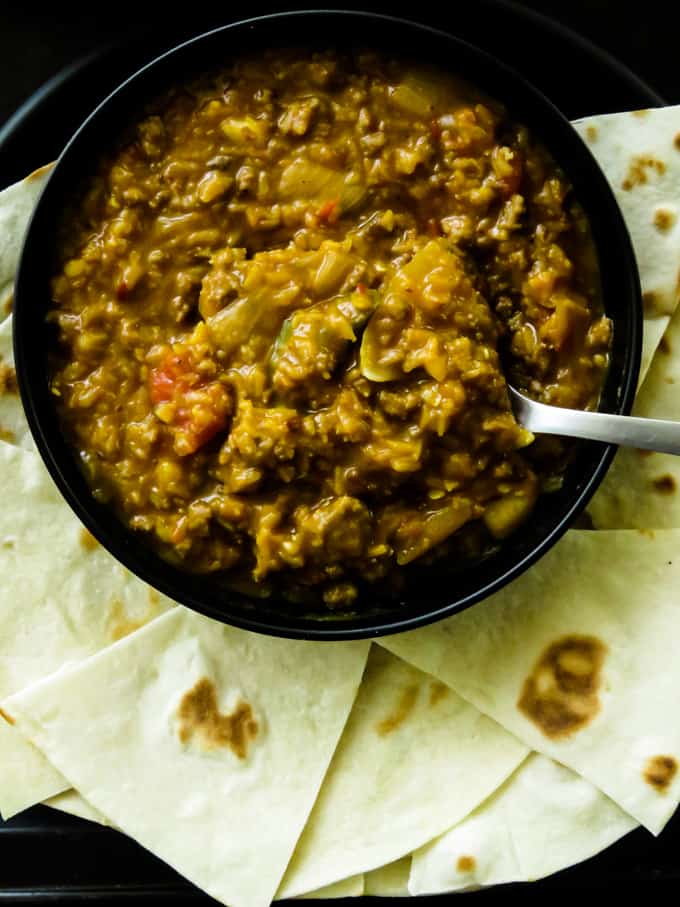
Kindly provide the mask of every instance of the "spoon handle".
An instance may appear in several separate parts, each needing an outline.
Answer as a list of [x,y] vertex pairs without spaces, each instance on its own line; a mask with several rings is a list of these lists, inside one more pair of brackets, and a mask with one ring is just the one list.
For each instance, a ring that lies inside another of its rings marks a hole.
[[617,415],[598,412],[586,412],[543,405],[532,402],[529,418],[520,417],[519,421],[529,430],[539,433],[553,434],[600,441],[635,448],[680,455],[680,421],[660,420]]

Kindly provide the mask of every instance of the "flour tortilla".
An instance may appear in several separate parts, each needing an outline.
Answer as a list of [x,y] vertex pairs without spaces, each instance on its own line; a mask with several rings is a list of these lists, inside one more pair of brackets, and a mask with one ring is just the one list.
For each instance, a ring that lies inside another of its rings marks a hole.
[[[115,827],[102,813],[95,809],[74,790],[70,789],[45,801],[43,805],[82,819],[106,826]],[[361,896],[364,892],[365,888],[363,875],[357,875],[317,890],[298,896],[301,899],[317,899],[326,900]],[[408,879],[408,871],[405,878]]]
[[[97,824],[116,828],[100,811],[96,810],[73,789],[70,789],[46,800],[41,804],[56,810]],[[326,900],[361,896],[365,889],[363,875],[358,875],[315,891],[300,895],[298,899],[321,899]]]
[[[653,226],[653,220],[659,208],[674,213],[679,195],[677,187],[678,159],[670,142],[678,132],[678,107],[650,111],[643,117],[627,114],[588,118],[575,124],[608,175],[621,204],[633,241],[645,291],[654,294],[653,304],[647,307],[645,319],[645,366],[657,344],[671,311],[677,302],[677,283],[673,279],[673,268],[677,270],[678,250],[677,222],[664,232]],[[0,193],[0,322],[9,312],[13,279],[23,234],[33,205],[46,178],[48,168]],[[13,788],[20,796],[14,798],[13,812],[35,801],[41,788],[49,792],[64,782],[40,755],[16,741],[17,735],[0,726],[3,742],[0,749],[0,779],[4,762],[8,761],[19,769],[19,775],[6,776],[5,788]],[[638,154],[648,156],[667,164],[663,175],[648,167],[648,181],[626,192],[620,185],[626,177],[631,157]],[[7,401],[0,398],[0,427],[15,433],[15,443],[30,447],[30,437],[21,412],[16,415],[16,427],[2,413]],[[650,505],[654,515],[643,521],[657,525],[679,525],[675,518],[666,514],[669,499],[665,497],[662,508]],[[658,474],[664,476],[671,471],[653,455],[648,466],[659,466]],[[0,332],[0,346],[8,344],[11,327],[5,326]],[[615,520],[600,520],[600,525],[628,524],[617,516]],[[63,661],[55,644],[55,661]],[[25,788],[32,790],[33,796],[26,796]],[[92,645],[94,652],[100,646],[98,642]],[[70,651],[64,656],[70,659],[74,654]],[[0,696],[3,691],[0,671]],[[0,591],[0,615],[3,596]],[[0,807],[4,801],[0,789]],[[612,475],[616,476],[617,460]],[[10,743],[5,745],[5,737],[9,737]],[[9,480],[4,487],[11,488]]]
[[0,192],[0,323],[10,314],[13,284],[24,235],[35,203],[43,188],[53,164],[49,164],[31,174],[23,180],[14,184]]
[[643,111],[595,116],[575,121],[574,126],[597,159],[609,182],[620,206],[633,243],[645,301],[645,324],[640,380],[644,379],[659,342],[677,305],[680,294],[680,141],[680,105]]
[[[680,800],[680,722],[671,718],[677,714],[678,668],[677,648],[680,624],[680,529],[649,534],[632,531],[570,531],[558,545],[515,582],[470,610],[433,626],[379,640],[381,645],[441,680],[532,748],[563,763],[590,781],[653,833],[660,832]],[[569,671],[561,664],[561,675],[546,663],[557,654],[553,646],[561,646]],[[561,696],[556,707],[553,694],[557,685],[574,690]],[[578,651],[581,644],[591,653],[590,662]],[[602,656],[601,671],[589,669]],[[584,640],[573,649],[574,638]],[[544,656],[543,668],[535,669]]]
[[282,898],[385,865],[415,849],[459,821],[496,789],[526,756],[528,750],[513,737],[431,677],[375,646],[370,654],[362,686],[317,801],[278,894]]
[[71,789],[48,799],[43,804],[64,813],[102,825],[112,827],[112,823],[100,812],[91,807],[75,790]]
[[[230,628],[178,607],[107,650],[62,671],[7,700],[2,708],[94,808],[217,900],[235,907],[267,907],[273,897],[316,797],[352,705],[365,666],[369,643],[361,641],[330,644],[275,639]],[[219,723],[245,709],[257,726],[244,725],[242,748],[227,746],[229,736]],[[205,694],[192,700],[204,684],[211,690],[221,717],[205,705]]]
[[[28,450],[33,450],[34,446],[32,438],[24,412],[18,390],[9,392],[2,389],[5,382],[0,377],[0,440]],[[14,361],[12,345],[12,321],[11,317],[0,324],[0,374],[4,374],[6,370],[14,368]]]
[[[88,535],[59,494],[37,455],[0,442],[0,470],[6,490],[0,515],[0,700],[61,668],[65,664],[87,657],[167,610],[173,603],[134,577]],[[14,729],[0,720],[0,811],[5,818],[64,790],[65,781]]]
[[409,855],[394,862],[365,874],[365,894],[370,896],[387,897],[409,897],[408,883],[411,867],[411,856]]
[[0,713],[0,796],[2,803],[2,818],[7,819],[29,807],[68,790],[70,785],[43,755],[40,751],[31,745],[17,730],[4,720]]
[[[596,529],[657,529],[680,528],[680,457],[622,447],[618,452],[608,473],[589,506],[589,512]],[[643,417],[677,420],[680,428],[680,308],[672,319],[636,400],[634,414]]]
[[324,887],[304,894],[298,895],[296,899],[324,900],[363,896],[365,892],[364,878],[363,874],[359,874]]
[[592,857],[635,828],[635,821],[590,783],[562,765],[539,754],[532,754],[516,771],[507,782],[471,815],[447,833],[417,851],[413,856],[408,888],[412,895],[433,894],[518,881],[533,881]]

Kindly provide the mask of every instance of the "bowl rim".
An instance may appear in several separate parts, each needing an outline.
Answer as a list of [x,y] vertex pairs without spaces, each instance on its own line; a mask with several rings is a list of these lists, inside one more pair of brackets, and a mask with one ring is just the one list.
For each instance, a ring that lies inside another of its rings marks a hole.
[[[192,588],[198,576],[171,567],[143,543],[133,544],[134,533],[120,521],[107,518],[90,493],[83,495],[73,489],[74,456],[64,459],[65,441],[60,452],[55,449],[61,440],[39,400],[40,392],[29,363],[31,340],[36,325],[31,310],[33,296],[27,289],[33,277],[33,247],[50,218],[50,201],[61,189],[60,182],[72,159],[77,160],[99,121],[110,116],[110,109],[132,94],[131,112],[136,94],[145,93],[145,79],[163,70],[168,62],[224,35],[227,41],[241,31],[252,33],[259,28],[299,20],[326,22],[333,16],[347,21],[358,20],[402,31],[416,30],[420,42],[428,36],[439,45],[464,52],[465,64],[448,70],[474,80],[465,68],[468,61],[497,77],[503,74],[511,88],[551,117],[551,129],[558,126],[574,147],[579,144],[580,166],[589,168],[588,179],[598,182],[599,204],[616,233],[616,245],[628,270],[629,300],[633,305],[628,327],[625,365],[618,387],[618,413],[630,413],[639,375],[642,334],[642,302],[637,264],[625,222],[610,187],[595,158],[557,107],[532,83],[507,64],[473,44],[443,30],[410,19],[362,10],[315,9],[283,11],[236,21],[198,34],[152,58],[115,88],[81,124],[62,151],[35,206],[24,239],[16,280],[13,330],[15,365],[21,398],[34,443],[53,481],[77,517],[113,557],[152,587],[189,608],[217,620],[250,631],[288,638],[337,641],[381,636],[406,631],[441,620],[478,603],[520,576],[555,544],[587,504],[606,473],[616,450],[613,445],[590,444],[601,453],[580,490],[558,521],[531,549],[495,578],[459,598],[434,607],[423,606],[415,613],[398,614],[398,604],[390,614],[297,618],[269,611],[258,614],[257,599],[249,612],[241,596],[236,614],[231,609],[236,595],[223,607],[203,601]],[[505,89],[494,94],[510,108],[512,114],[512,104],[504,100]],[[565,168],[572,182],[574,171]]]

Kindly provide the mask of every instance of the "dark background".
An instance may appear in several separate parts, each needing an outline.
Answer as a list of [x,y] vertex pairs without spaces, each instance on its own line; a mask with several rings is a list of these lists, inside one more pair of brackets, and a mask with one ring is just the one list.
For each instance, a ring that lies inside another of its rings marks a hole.
[[[327,1],[308,4],[292,0],[288,3],[232,2],[228,0],[218,3],[201,0],[168,0],[164,6],[125,0],[89,3],[85,11],[77,9],[84,4],[54,1],[54,5],[43,9],[33,3],[0,0],[0,125],[42,83],[66,65],[108,43],[159,31],[190,35],[195,31],[189,11],[201,17],[201,28],[233,19],[286,8],[297,8],[310,5],[378,10],[413,18],[451,23],[458,4],[474,4],[476,0],[451,0],[380,3],[363,2],[357,4]],[[671,11],[676,4],[671,0],[646,0],[628,3],[621,0],[535,0],[524,4],[568,24],[619,58],[670,102],[680,102],[680,34],[674,26]],[[566,65],[564,80],[579,76]]]

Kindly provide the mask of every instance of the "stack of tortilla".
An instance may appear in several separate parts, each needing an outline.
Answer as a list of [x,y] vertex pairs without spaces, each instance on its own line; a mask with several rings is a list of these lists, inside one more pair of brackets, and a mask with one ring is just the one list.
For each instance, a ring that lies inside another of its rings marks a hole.
[[[485,602],[444,622],[412,632],[370,642],[320,643],[274,639],[229,628],[177,606],[140,582],[99,547],[60,498],[35,451],[16,392],[11,349],[11,288],[22,234],[47,170],[0,193],[0,460],[5,488],[0,518],[0,811],[5,819],[38,802],[119,828],[229,907],[266,907],[274,898],[420,894],[453,891],[545,876],[596,854],[639,824],[658,834],[680,802],[680,717],[675,707],[680,629],[680,467],[666,455],[622,451],[589,509],[597,531],[572,531],[529,572]],[[674,316],[680,287],[680,107],[588,118],[575,124],[610,179],[631,232],[645,293],[643,380],[636,406],[639,415],[680,418],[673,385],[680,382],[680,313]]]

